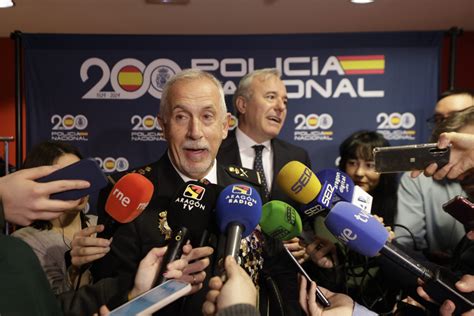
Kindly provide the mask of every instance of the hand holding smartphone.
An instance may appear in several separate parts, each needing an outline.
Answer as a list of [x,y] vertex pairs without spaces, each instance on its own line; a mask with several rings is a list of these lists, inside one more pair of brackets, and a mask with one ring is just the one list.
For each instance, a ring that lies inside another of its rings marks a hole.
[[77,189],[60,192],[51,195],[50,199],[67,200],[76,200],[99,190],[106,186],[108,182],[106,177],[95,160],[92,158],[86,158],[80,160],[77,162],[56,171],[42,178],[36,179],[36,181],[44,183],[59,180],[84,180],[90,182],[90,187],[83,189]]
[[474,230],[474,204],[466,198],[462,196],[458,195],[444,204],[442,209],[448,213],[465,226],[466,230]]
[[441,168],[449,162],[450,154],[450,149],[449,147],[442,149],[438,148],[436,143],[429,143],[427,144],[421,144],[401,146],[377,147],[373,149],[373,153],[375,165],[375,170],[380,173],[389,173],[402,172],[416,170],[423,170],[431,164],[436,162],[439,168]]
[[191,291],[191,286],[189,283],[177,280],[169,280],[155,287],[124,304],[115,309],[110,312],[109,316],[124,316],[137,315],[139,316],[150,315],[160,309],[187,294]]

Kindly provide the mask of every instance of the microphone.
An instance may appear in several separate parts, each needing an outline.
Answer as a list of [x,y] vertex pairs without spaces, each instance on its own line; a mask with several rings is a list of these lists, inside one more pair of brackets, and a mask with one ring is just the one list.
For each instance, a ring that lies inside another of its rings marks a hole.
[[173,233],[166,252],[163,259],[159,273],[156,276],[152,286],[159,285],[166,280],[163,274],[167,269],[167,265],[171,262],[180,258],[182,254],[182,248],[189,239],[193,246],[200,244],[201,236],[210,228],[217,195],[217,186],[212,184],[206,184],[196,181],[189,181],[181,187],[171,201],[167,214],[167,221]]
[[233,256],[238,263],[238,257],[241,241],[241,239],[250,235],[258,224],[262,213],[262,203],[261,198],[258,193],[253,187],[243,184],[233,184],[224,188],[217,199],[216,211],[217,223],[220,231],[226,235],[225,258],[229,255]]
[[274,200],[263,205],[262,210],[262,215],[260,221],[260,226],[263,232],[272,237],[278,240],[289,240],[300,235],[302,231],[302,222],[301,218],[295,209],[290,205],[282,201]]
[[[360,186],[354,184],[351,178],[345,173],[337,169],[331,168],[316,171],[316,175],[321,182],[324,183],[322,191],[324,196],[332,196],[332,199],[330,200],[331,206],[340,201],[346,201],[351,203],[370,213],[372,205],[373,197],[362,189]],[[330,207],[326,204],[323,204],[327,207]]]
[[[301,218],[298,213],[293,207],[286,203],[278,200],[274,200],[266,203],[262,208],[262,216],[260,222],[260,226],[263,232],[272,237],[278,240],[289,240],[300,235],[302,232],[302,223]],[[320,290],[317,286],[316,293],[316,299],[325,307],[329,307],[330,303],[329,301]],[[290,251],[285,246],[284,248],[288,254],[306,278],[310,281],[312,280]]]
[[390,243],[386,243],[388,237],[388,233],[384,226],[376,220],[373,216],[354,205],[343,201],[336,204],[326,217],[325,223],[330,232],[351,249],[363,255],[370,257],[377,255],[379,252],[398,265],[399,265],[423,280],[425,283],[424,288],[431,298],[437,301],[452,300],[456,306],[456,313],[460,313],[474,308],[474,293],[462,293],[457,290],[454,284],[460,279],[444,270],[438,269],[434,272],[425,267],[396,247]]
[[300,203],[305,205],[301,212],[305,222],[322,212],[327,210],[332,199],[332,193],[328,196],[321,194],[322,184],[316,175],[306,166],[300,162],[296,161],[290,161],[280,170],[277,176],[277,183],[281,190],[292,199]]
[[107,199],[105,207],[106,212],[116,221],[122,223],[128,223],[132,221],[141,214],[142,211],[146,208],[150,201],[154,191],[154,187],[151,181],[150,181],[145,177],[137,173],[129,173],[122,177],[113,187]]

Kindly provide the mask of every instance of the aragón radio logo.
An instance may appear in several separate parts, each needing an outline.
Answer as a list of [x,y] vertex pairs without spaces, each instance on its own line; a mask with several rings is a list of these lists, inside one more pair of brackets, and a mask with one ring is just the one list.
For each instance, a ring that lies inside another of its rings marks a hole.
[[151,115],[139,116],[141,115],[133,115],[130,122],[132,126],[131,131],[131,141],[140,142],[165,141],[163,132],[158,120],[155,116]]
[[[167,59],[157,59],[146,65],[139,60],[132,58],[126,58],[119,61],[110,69],[106,62],[99,58],[94,57],[86,60],[81,66],[80,71],[80,75],[83,82],[90,80],[89,74],[89,70],[93,68],[98,68],[101,72],[101,76],[97,82],[83,95],[82,99],[136,99],[148,93],[154,97],[160,99],[163,88],[169,78],[182,70],[174,61]],[[110,83],[113,91],[106,91],[105,86]]]
[[377,128],[377,132],[383,135],[385,139],[390,140],[415,140],[416,132],[413,128],[416,123],[416,118],[412,112],[399,113],[397,112],[389,113],[382,112],[377,114],[376,121],[378,124]]
[[86,116],[81,114],[76,115],[66,114],[62,116],[57,114],[53,114],[51,118],[52,129],[51,132],[51,139],[57,141],[88,141],[88,131],[86,131],[88,124],[88,120]]
[[294,134],[294,140],[301,141],[331,141],[333,138],[333,131],[330,130],[334,123],[333,119],[331,115],[326,113],[318,114],[312,113],[307,115],[303,114],[297,114],[294,118],[294,123],[296,124]]
[[98,163],[100,167],[105,172],[109,173],[126,171],[129,167],[129,163],[127,159],[123,157],[116,157],[118,158],[110,157],[103,158],[99,157],[95,157],[95,159]]

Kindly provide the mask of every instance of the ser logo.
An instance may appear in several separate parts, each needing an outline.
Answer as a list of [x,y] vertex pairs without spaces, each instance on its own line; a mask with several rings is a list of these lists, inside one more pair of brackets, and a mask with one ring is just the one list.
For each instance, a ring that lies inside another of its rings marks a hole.
[[57,141],[88,141],[88,132],[84,130],[88,127],[88,121],[87,117],[81,114],[75,115],[67,114],[63,116],[57,114],[53,114],[51,118],[51,124],[53,124],[51,134],[51,139]]
[[312,172],[309,168],[305,168],[303,172],[296,182],[290,188],[292,192],[296,194],[300,193],[303,189],[308,183],[310,181]]
[[409,112],[402,113],[394,112],[389,114],[384,112],[380,112],[376,117],[376,121],[378,124],[377,128],[379,133],[383,135],[387,140],[415,140],[416,131],[412,129],[416,123],[416,118],[413,113]]
[[[89,80],[89,69],[97,67],[101,70],[101,76],[97,81],[82,97],[84,99],[136,99],[141,97],[147,92],[155,98],[160,99],[163,88],[169,78],[182,70],[174,61],[167,59],[157,59],[153,61],[147,66],[139,60],[132,58],[126,58],[119,61],[110,69],[106,62],[99,58],[90,58],[83,62],[80,69],[80,76],[82,81],[85,82]],[[105,91],[104,88],[109,82],[113,91]]]
[[95,157],[95,159],[98,163],[100,167],[101,168],[106,172],[110,173],[115,172],[120,172],[128,170],[129,166],[129,163],[127,159],[123,157],[114,158],[112,157],[108,157],[103,159],[99,157]]

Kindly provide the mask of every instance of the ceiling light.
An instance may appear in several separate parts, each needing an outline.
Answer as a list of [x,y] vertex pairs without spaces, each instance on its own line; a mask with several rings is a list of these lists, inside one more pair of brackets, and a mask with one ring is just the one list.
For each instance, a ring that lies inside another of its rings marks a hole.
[[154,4],[181,4],[179,5],[186,4],[187,4],[191,1],[189,0],[146,0],[147,3]]
[[374,2],[374,0],[351,0],[352,3],[359,4],[366,4]]
[[15,6],[13,5],[15,4],[11,1],[13,0],[0,0],[0,8],[7,8]]

